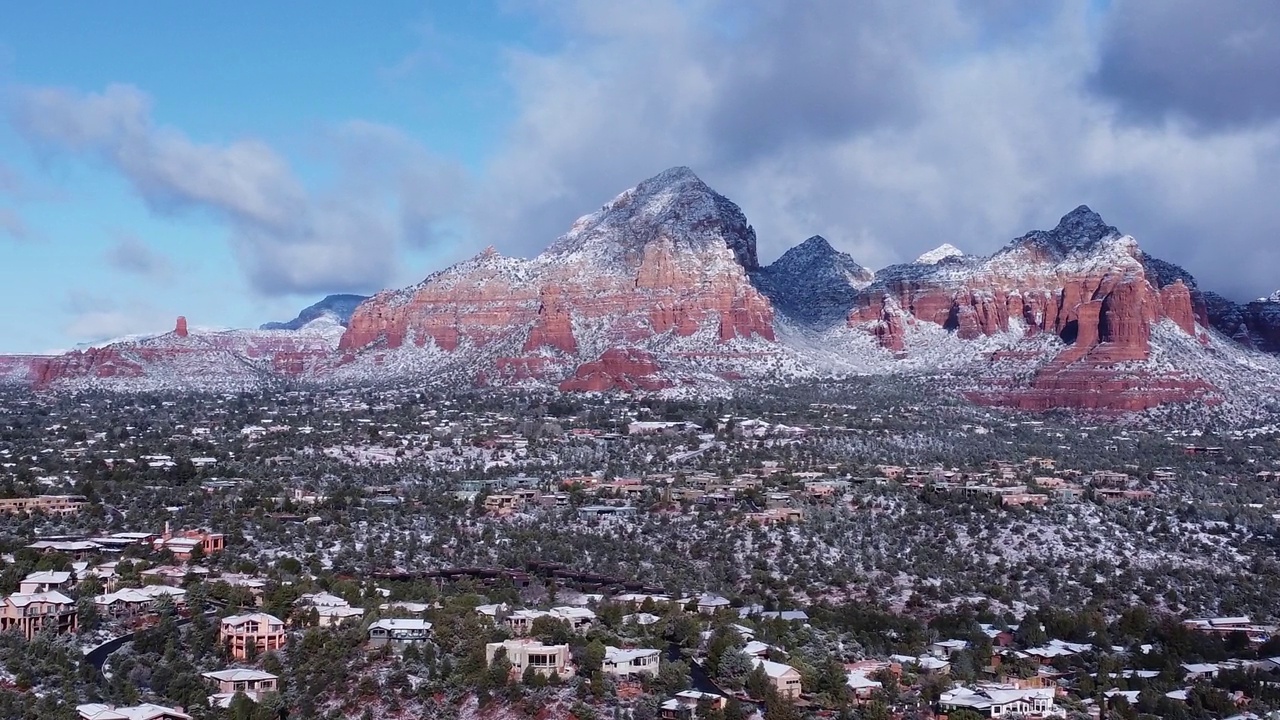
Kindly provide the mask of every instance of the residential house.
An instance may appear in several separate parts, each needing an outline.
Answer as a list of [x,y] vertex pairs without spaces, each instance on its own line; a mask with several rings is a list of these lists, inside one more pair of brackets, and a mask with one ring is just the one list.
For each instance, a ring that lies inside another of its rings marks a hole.
[[192,716],[183,712],[182,708],[174,708],[146,703],[134,706],[118,707],[97,703],[92,703],[77,706],[77,713],[82,720],[192,720]]
[[700,703],[706,703],[712,710],[723,710],[727,704],[727,698],[721,695],[693,690],[688,690],[677,693],[674,697],[662,703],[659,709],[659,716],[664,720],[698,720],[696,712]]
[[225,538],[223,534],[199,530],[184,531],[176,533],[171,532],[166,524],[165,532],[153,543],[156,550],[167,549],[171,551],[175,558],[184,562],[190,561],[198,548],[205,557],[221,551],[225,548]]
[[23,594],[33,594],[57,591],[62,592],[71,590],[76,581],[73,573],[64,571],[40,571],[28,574],[20,583],[19,592]]
[[731,603],[727,598],[711,593],[705,593],[696,599],[697,612],[704,614],[714,614],[719,611],[730,607]]
[[222,706],[224,700],[229,704],[230,699],[237,693],[242,693],[256,702],[267,693],[278,691],[278,677],[271,673],[250,669],[229,669],[202,673],[202,677],[214,684],[218,691],[211,699],[213,705]]
[[527,668],[533,668],[535,672],[548,676],[552,675],[565,678],[573,675],[573,670],[569,663],[569,645],[546,645],[531,639],[512,639],[501,642],[486,644],[486,664],[491,665],[500,651],[504,653],[512,668],[514,674],[521,677]]
[[41,512],[47,515],[56,515],[61,516],[77,514],[87,502],[87,498],[79,495],[43,495],[29,498],[8,498],[0,499],[0,512],[15,514],[25,512]]
[[618,677],[628,677],[642,673],[657,674],[660,661],[660,651],[656,649],[622,649],[608,645],[601,670],[607,675]]
[[851,671],[848,673],[846,683],[850,690],[855,700],[859,704],[863,704],[870,700],[876,692],[883,689],[883,684],[878,681],[870,679],[864,672]]
[[1013,715],[1040,718],[1065,715],[1065,711],[1055,705],[1055,690],[1051,688],[1026,689],[997,685],[980,685],[974,688],[960,686],[942,693],[939,704],[944,713],[964,708],[988,717],[995,718]]
[[283,621],[271,615],[263,613],[253,613],[226,617],[220,623],[219,642],[228,645],[233,658],[244,661],[250,653],[249,648],[255,647],[257,653],[279,650],[284,647],[287,638]]
[[139,588],[127,588],[94,597],[93,601],[101,616],[111,618],[128,618],[146,614],[152,612],[163,597],[168,597],[176,607],[185,605],[186,590],[163,585],[150,585]]
[[59,634],[68,634],[77,632],[77,610],[74,600],[60,593],[55,591],[51,592],[28,594],[17,593],[5,597],[0,605],[0,632],[13,630],[19,632],[29,641],[38,633],[46,629],[51,629]]
[[753,662],[755,667],[763,669],[770,682],[780,697],[798,699],[802,692],[802,684],[800,672],[792,666],[763,659],[757,659]]
[[368,630],[369,642],[371,646],[376,647],[389,644],[398,649],[427,639],[432,626],[430,622],[420,619],[381,619],[371,624]]

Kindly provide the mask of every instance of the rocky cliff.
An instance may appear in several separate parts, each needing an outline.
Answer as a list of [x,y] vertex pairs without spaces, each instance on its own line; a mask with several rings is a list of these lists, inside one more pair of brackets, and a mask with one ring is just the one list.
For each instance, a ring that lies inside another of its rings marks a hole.
[[814,236],[787,251],[773,263],[751,273],[752,282],[773,304],[774,308],[800,323],[825,326],[842,319],[854,305],[859,291],[873,281],[874,273],[862,267],[847,254],[835,250],[827,240],[820,236]]
[[531,260],[504,257],[491,249],[403,290],[380,293],[355,310],[339,348],[351,358],[370,349],[396,349],[409,344],[420,347],[430,344],[441,350],[544,356],[551,360],[524,364],[534,374],[569,374],[578,364],[594,361],[609,349],[642,345],[653,351],[669,340],[705,335],[709,350],[734,340],[774,341],[772,306],[750,283],[747,271],[758,268],[755,234],[738,207],[709,188],[687,168],[673,168],[626,191],[597,212],[581,218],[544,253]]
[[[1149,277],[1147,267],[1150,263],[1132,238],[1121,233],[1084,205],[1063,217],[1054,230],[1033,232],[1016,239],[988,259],[948,254],[929,262],[891,267],[879,273],[875,282],[860,294],[848,317],[849,326],[870,332],[885,349],[903,352],[912,323],[932,323],[966,340],[1006,333],[1030,337],[1048,333],[1060,338],[1063,347],[1025,389],[973,395],[976,400],[1025,408],[1068,407],[1143,409],[1113,386],[1121,374],[1118,365],[1148,360],[1153,325],[1167,320],[1191,338],[1204,331],[1197,322],[1205,313],[1193,298],[1190,277],[1179,277],[1167,263],[1162,277]],[[1177,386],[1151,394],[1154,404],[1191,397]],[[1143,375],[1126,375],[1133,390],[1143,390]]]

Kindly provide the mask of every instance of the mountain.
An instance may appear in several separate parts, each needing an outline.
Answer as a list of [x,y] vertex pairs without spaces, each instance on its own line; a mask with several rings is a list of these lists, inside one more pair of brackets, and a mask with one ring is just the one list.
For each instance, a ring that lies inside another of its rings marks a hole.
[[408,287],[380,292],[369,299],[332,295],[290,321],[256,330],[191,330],[181,318],[173,332],[52,356],[0,356],[0,381],[60,389],[228,389],[286,383],[350,386],[375,382],[558,388],[563,391],[654,392],[694,397],[733,392],[733,386],[893,374],[923,375],[979,404],[1028,410],[1075,409],[1110,412],[1147,411],[1169,403],[1230,408],[1237,418],[1269,403],[1280,384],[1280,360],[1257,350],[1280,350],[1280,297],[1240,306],[1199,288],[1189,272],[1145,253],[1134,240],[1082,205],[1049,230],[1028,232],[989,256],[966,255],[946,244],[914,261],[871,272],[815,235],[764,267],[758,263],[755,232],[739,207],[710,188],[688,168],[671,168],[623,192],[595,212],[580,218],[542,253],[530,259],[506,257],[491,248]]
[[1215,293],[1205,293],[1208,320],[1212,327],[1246,347],[1269,353],[1280,353],[1280,291],[1244,304],[1237,304]]
[[317,323],[298,331],[228,330],[190,330],[185,317],[179,317],[172,332],[151,336],[146,336],[52,356],[0,356],[0,381],[20,382],[38,388],[99,388],[125,390],[155,390],[185,388],[208,390],[238,389],[316,375],[332,363],[342,328],[334,324]]
[[285,322],[268,322],[260,326],[260,330],[297,330],[318,319],[328,318],[342,327],[346,327],[352,314],[360,303],[368,299],[368,296],[348,294],[333,294],[304,309],[292,320]]
[[949,258],[963,257],[964,253],[954,246],[948,243],[944,244],[919,256],[913,263],[923,265],[934,265]]
[[826,325],[843,318],[853,304],[858,291],[872,282],[874,274],[861,266],[849,255],[835,250],[825,238],[815,235],[787,251],[773,263],[751,273],[751,281],[772,303],[775,309],[800,323]]
[[[562,380],[577,389],[605,390],[630,384],[613,378],[608,350],[625,346],[647,363],[654,354],[665,355],[665,365],[697,365],[696,374],[716,374],[716,366],[746,353],[774,352],[773,309],[751,283],[747,272],[758,267],[755,233],[738,207],[711,189],[687,168],[672,168],[624,192],[595,213],[580,218],[542,254],[530,260],[504,257],[491,249],[402,290],[380,293],[356,309],[340,347],[348,358],[411,347],[450,356],[434,361],[484,382]],[[688,381],[678,368],[660,385]],[[618,377],[629,376],[634,368],[618,368]]]
[[[969,393],[974,401],[1021,408],[1078,407],[1114,410],[1143,410],[1166,402],[1185,401],[1207,396],[1213,388],[1203,381],[1168,372],[1151,373],[1135,365],[1150,359],[1152,334],[1174,328],[1192,341],[1201,341],[1204,330],[1198,324],[1190,288],[1180,277],[1163,286],[1148,277],[1144,257],[1134,238],[1122,234],[1085,205],[1064,216],[1054,230],[1029,232],[988,258],[956,257],[931,265],[899,265],[880,271],[875,282],[861,293],[847,323],[872,334],[885,349],[904,353],[910,327],[927,322],[969,340],[1001,334],[1054,336],[1061,344],[1049,346],[1052,358],[1025,381]],[[1024,351],[1012,356],[1025,364],[1037,358]]]

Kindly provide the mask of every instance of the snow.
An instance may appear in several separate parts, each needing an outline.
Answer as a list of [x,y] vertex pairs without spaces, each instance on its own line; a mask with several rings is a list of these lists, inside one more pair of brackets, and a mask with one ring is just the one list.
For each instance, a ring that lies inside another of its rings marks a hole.
[[945,259],[953,257],[959,257],[965,255],[962,251],[948,243],[944,244],[919,256],[914,262],[914,264],[923,265],[935,265]]

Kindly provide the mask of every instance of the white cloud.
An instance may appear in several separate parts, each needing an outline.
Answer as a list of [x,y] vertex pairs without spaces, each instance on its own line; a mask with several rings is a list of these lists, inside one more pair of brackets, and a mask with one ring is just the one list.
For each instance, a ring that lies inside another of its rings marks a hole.
[[[228,226],[231,244],[254,287],[265,294],[308,293],[381,288],[392,276],[401,243],[430,244],[428,232],[439,204],[448,201],[430,181],[430,173],[448,171],[449,164],[431,161],[427,153],[393,131],[377,132],[368,123],[333,135],[332,150],[341,168],[335,188],[307,188],[286,159],[261,140],[246,139],[224,144],[197,143],[175,128],[157,125],[151,118],[151,100],[141,89],[113,84],[100,93],[85,94],[58,88],[28,88],[19,92],[13,107],[14,124],[29,140],[56,150],[94,157],[123,174],[150,208],[160,213],[203,212]],[[342,143],[359,141],[360,152],[348,151]],[[342,179],[357,174],[360,182]]]

